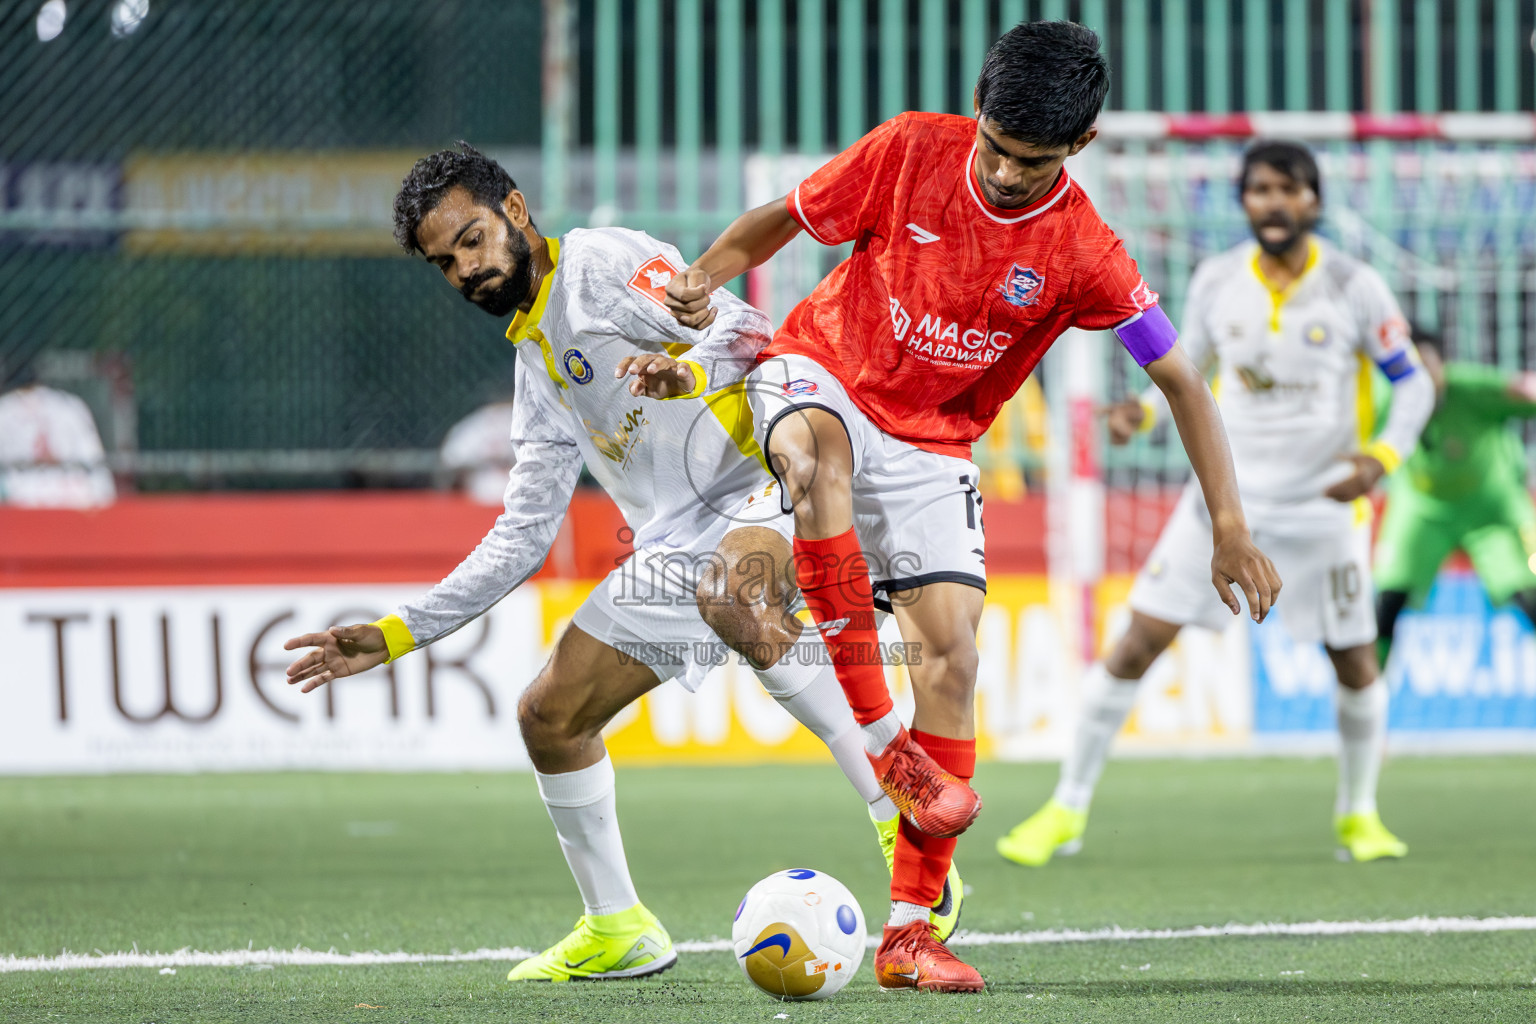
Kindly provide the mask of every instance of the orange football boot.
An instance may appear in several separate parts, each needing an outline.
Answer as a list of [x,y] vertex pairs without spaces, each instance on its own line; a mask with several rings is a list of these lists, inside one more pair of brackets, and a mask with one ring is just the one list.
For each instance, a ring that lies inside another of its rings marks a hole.
[[986,985],[979,972],[953,955],[934,935],[929,923],[925,918],[897,928],[885,926],[881,943],[875,957],[875,972],[878,985],[887,990],[913,988],[923,991],[964,993],[984,991]]
[[879,756],[868,755],[880,785],[906,819],[921,832],[937,838],[955,837],[965,831],[980,813],[982,805],[979,795],[963,780],[941,768],[903,726],[897,735]]

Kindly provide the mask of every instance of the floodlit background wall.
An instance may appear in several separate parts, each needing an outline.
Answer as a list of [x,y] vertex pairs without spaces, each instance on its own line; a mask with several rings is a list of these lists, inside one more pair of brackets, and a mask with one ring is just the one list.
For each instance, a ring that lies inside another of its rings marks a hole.
[[[512,352],[497,326],[395,248],[389,234],[392,193],[413,158],[463,137],[499,157],[528,195],[542,231],[612,223],[648,230],[694,255],[743,207],[778,197],[827,156],[901,109],[970,111],[970,87],[989,41],[1024,17],[1074,17],[1104,35],[1115,81],[1098,139],[1072,166],[1176,319],[1194,262],[1246,236],[1231,181],[1241,147],[1258,134],[1305,138],[1318,147],[1325,175],[1325,235],[1382,270],[1412,317],[1444,331],[1455,357],[1531,369],[1536,299],[1536,8],[1516,0],[1083,0],[548,0],[544,3],[458,0],[18,0],[0,16],[0,377],[25,367],[90,403],[119,486],[116,506],[95,512],[0,510],[0,739],[0,771],[296,766],[439,767],[524,764],[510,708],[570,610],[627,545],[602,494],[583,493],[541,579],[490,616],[477,647],[444,651],[300,700],[273,678],[283,632],[377,615],[446,573],[495,515],[452,491],[438,448],[455,421],[510,392]],[[993,584],[982,632],[984,749],[1000,757],[1054,756],[1072,727],[1080,664],[1123,619],[1123,596],[1189,470],[1177,442],[1160,433],[1113,450],[1074,409],[1142,386],[1140,370],[1102,337],[1067,339],[980,444]],[[1396,743],[1446,749],[1536,746],[1536,641],[1518,614],[1491,611],[1462,564],[1451,564],[1428,610],[1405,621],[1391,672]],[[1159,667],[1131,724],[1129,750],[1322,750],[1330,740],[1329,674],[1320,653],[1292,646],[1276,626],[1218,637],[1192,632]],[[692,701],[667,686],[613,727],[615,755],[641,761],[815,756],[732,665]],[[739,287],[780,317],[841,254],[800,241]],[[1073,478],[1067,455],[1075,438],[1092,446],[1097,472]],[[1084,523],[1064,511],[1103,508]]]

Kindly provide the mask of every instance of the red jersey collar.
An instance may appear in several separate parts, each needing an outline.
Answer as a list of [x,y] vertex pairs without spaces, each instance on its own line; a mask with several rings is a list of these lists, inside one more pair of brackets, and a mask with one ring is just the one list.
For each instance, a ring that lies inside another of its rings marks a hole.
[[1025,207],[1013,209],[1007,209],[995,206],[986,200],[977,185],[974,170],[977,148],[974,142],[965,159],[963,174],[970,196],[983,213],[993,221],[1002,224],[1016,224],[1037,216],[1052,207],[1066,192],[1070,184],[1070,179],[1064,167],[1060,172],[1056,181],[1041,198]]

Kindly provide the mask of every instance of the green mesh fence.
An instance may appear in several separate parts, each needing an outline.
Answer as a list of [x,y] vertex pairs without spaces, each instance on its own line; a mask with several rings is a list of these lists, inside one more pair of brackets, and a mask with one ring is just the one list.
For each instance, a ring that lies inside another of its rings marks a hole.
[[[66,3],[16,0],[0,7],[0,365],[12,371],[25,362],[91,399],[123,466],[140,468],[143,487],[180,483],[333,484],[356,480],[419,479],[446,427],[473,407],[510,391],[511,352],[494,322],[462,301],[427,267],[391,249],[388,202],[411,158],[464,136],[502,155],[514,173],[537,168],[541,13],[537,4],[473,0],[70,0]],[[106,414],[92,379],[108,367],[117,375],[118,417]]]
[[[30,361],[92,399],[113,443],[144,486],[418,480],[449,423],[510,387],[511,353],[493,323],[389,246],[388,199],[411,158],[463,136],[492,151],[514,172],[546,232],[611,222],[653,231],[693,255],[736,214],[901,108],[966,110],[980,58],[995,35],[1023,18],[1073,17],[1102,32],[1113,67],[1110,112],[1349,111],[1480,111],[1528,117],[1536,102],[1535,5],[1519,0],[699,0],[15,0],[0,11],[0,367]],[[1348,181],[1330,192],[1330,232],[1383,268],[1415,314],[1445,328],[1459,354],[1529,366],[1531,176],[1529,143],[1328,143],[1329,172]],[[1242,233],[1223,175],[1236,143],[1105,141],[1104,210],[1176,313],[1191,262]],[[781,296],[804,292],[835,253],[785,261],[755,298],[782,315]],[[980,459],[1035,464],[1024,431]],[[1176,453],[1157,448],[1124,456],[1176,475]]]

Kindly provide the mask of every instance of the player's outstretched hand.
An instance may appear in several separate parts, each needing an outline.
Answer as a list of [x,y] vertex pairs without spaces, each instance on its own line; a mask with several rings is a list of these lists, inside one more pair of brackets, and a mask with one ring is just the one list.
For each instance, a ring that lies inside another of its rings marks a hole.
[[1279,595],[1282,582],[1271,560],[1256,547],[1245,532],[1239,538],[1219,540],[1215,545],[1212,562],[1212,581],[1223,601],[1235,615],[1241,614],[1241,605],[1231,589],[1232,585],[1237,585],[1246,597],[1251,615],[1255,622],[1263,622]]
[[619,362],[615,370],[615,378],[621,378],[629,374],[633,379],[628,384],[629,393],[634,396],[663,399],[686,394],[693,390],[696,383],[692,368],[662,353],[626,357]]
[[1107,415],[1107,423],[1111,442],[1117,446],[1127,444],[1140,429],[1145,419],[1146,412],[1139,399],[1129,398],[1102,408],[1101,412]]
[[347,626],[332,626],[326,632],[306,634],[289,639],[284,644],[284,650],[295,650],[306,647],[317,648],[303,655],[287,668],[287,683],[301,685],[301,691],[307,693],[339,677],[356,675],[385,662],[389,656],[383,630],[372,624],[356,624]]
[[1384,466],[1380,461],[1369,455],[1357,453],[1348,457],[1348,461],[1353,465],[1353,471],[1351,475],[1327,488],[1324,495],[1339,502],[1349,502],[1369,493],[1384,474]]
[[703,271],[691,267],[672,278],[666,287],[666,307],[681,325],[701,331],[708,327],[716,318],[716,309],[710,305],[710,276]]

